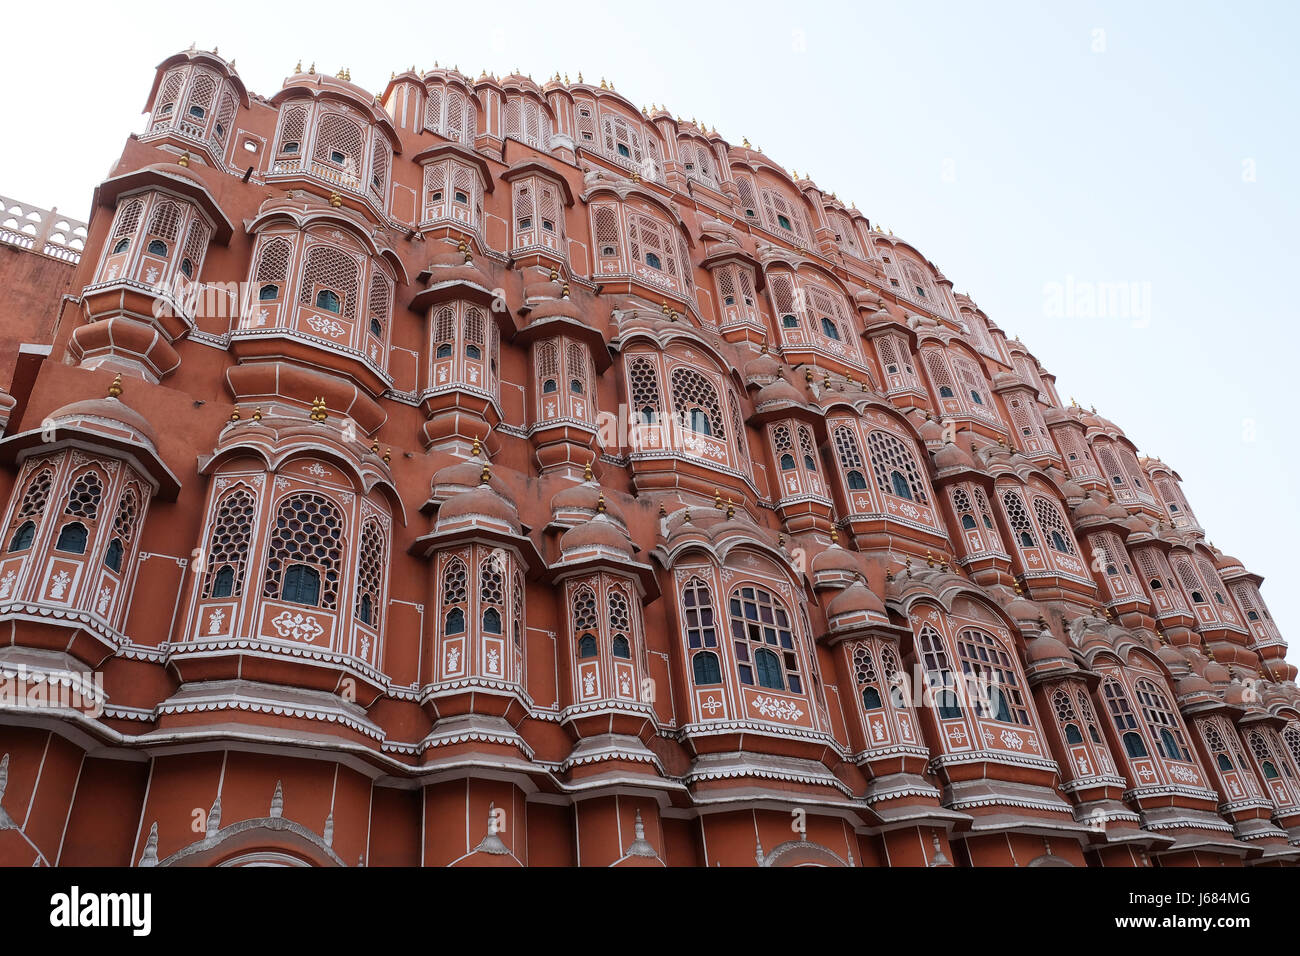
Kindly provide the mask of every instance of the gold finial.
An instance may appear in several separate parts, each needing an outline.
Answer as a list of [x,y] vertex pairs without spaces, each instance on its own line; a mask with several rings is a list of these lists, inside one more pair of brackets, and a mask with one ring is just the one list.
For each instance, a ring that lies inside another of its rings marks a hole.
[[583,75],[581,71],[580,70],[578,74],[578,78],[577,82],[581,85],[584,81],[583,79]]
[[661,519],[667,517],[667,514],[665,506],[663,502],[660,502],[659,507],[659,516]]
[[561,292],[562,299],[568,299],[570,296],[570,286],[566,281],[563,285]]
[[327,420],[328,416],[325,400],[323,396],[319,396],[314,399],[310,415],[311,420],[317,422],[323,422]]
[[936,564],[935,560],[931,552],[927,550],[926,557],[926,563],[928,568],[934,568]]
[[259,407],[254,410],[252,418],[255,422],[259,422],[263,419],[263,414],[262,409]]
[[731,520],[735,515],[735,507],[730,497],[727,499],[726,517]]
[[302,62],[299,58],[294,69],[295,74],[302,74]]
[[786,539],[784,533],[778,533],[778,547],[785,551],[786,543]]
[[310,66],[308,72],[309,75],[315,75],[316,71],[315,65],[313,60]]
[[550,271],[550,281],[555,282],[559,280],[559,274],[556,268],[552,267]]
[[830,534],[830,539],[833,544],[837,545],[839,536],[836,528],[832,527]]
[[810,384],[812,384],[814,380],[812,369],[809,367],[805,369],[805,373],[806,381]]
[[606,81],[604,77],[601,78],[600,87],[602,89],[608,89]]
[[598,513],[604,513],[606,509],[605,497],[603,491],[598,495],[597,509]]
[[475,438],[472,444],[471,453],[472,457],[478,457],[481,452],[481,446],[479,438]]
[[108,397],[117,398],[122,394],[123,390],[121,375],[120,373],[115,376],[113,381],[110,385],[107,392]]
[[751,144],[746,137],[742,137],[743,147],[747,149],[751,148]]
[[380,447],[379,443],[377,439],[372,441],[372,445],[370,449],[371,453],[377,456],[380,454]]
[[715,508],[720,511],[723,510],[723,505],[721,497],[720,492],[716,487],[715,489]]
[[232,412],[229,420],[232,424],[241,420],[241,415],[237,406]]
[[593,481],[593,474],[591,462],[587,461],[584,467],[584,480],[588,482]]
[[[566,72],[564,75],[564,81],[565,85],[570,85],[569,75]],[[579,74],[579,81],[581,81],[581,74]]]
[[683,510],[685,511],[683,523],[686,524],[691,524],[691,515],[689,505]]
[[481,484],[488,484],[491,478],[490,463],[486,462],[483,465],[480,476]]
[[824,370],[824,379],[823,384],[824,388],[829,390],[832,384],[830,375],[828,370]]
[[893,583],[894,579],[894,573],[892,569],[887,569],[885,579],[887,583]]
[[190,164],[190,155],[188,151],[186,151],[177,160],[178,165],[187,168]]
[[385,451],[383,455],[383,461],[386,463],[390,463],[391,461],[392,452],[391,447],[386,447]]
[[1022,596],[1023,592],[1020,583],[1018,579],[1013,578],[1013,587],[1014,593],[1018,596]]
[[331,193],[329,201],[331,207],[336,208],[341,207],[343,201],[341,195],[336,191]]

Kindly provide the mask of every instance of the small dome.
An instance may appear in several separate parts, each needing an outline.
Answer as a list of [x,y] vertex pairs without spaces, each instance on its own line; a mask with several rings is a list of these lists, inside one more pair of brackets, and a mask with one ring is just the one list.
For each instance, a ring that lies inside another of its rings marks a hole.
[[598,484],[593,480],[588,480],[579,484],[563,488],[552,497],[551,503],[552,517],[557,520],[572,519],[579,516],[590,518],[601,512],[602,503],[606,515],[617,524],[626,526],[626,519],[620,506],[605,495]]
[[779,403],[791,403],[802,404],[804,400],[803,396],[789,382],[782,378],[777,379],[762,387],[755,396],[755,406],[759,407],[770,404]]
[[521,531],[516,506],[489,484],[480,484],[476,488],[453,495],[439,509],[435,526],[436,530],[465,521],[480,520],[501,526],[516,534]]
[[436,253],[431,257],[429,266],[430,276],[429,282],[431,286],[459,280],[484,289],[491,289],[494,285],[481,270],[471,261],[466,261],[467,254],[453,251],[444,253]]
[[1199,693],[1213,693],[1214,689],[1206,679],[1193,671],[1176,681],[1174,688],[1176,696],[1180,698]]
[[530,324],[553,318],[568,318],[581,321],[582,313],[570,299],[564,298],[544,299],[533,307],[529,315]]
[[862,575],[862,568],[854,552],[847,550],[837,543],[833,543],[813,558],[810,568],[815,586],[833,586],[837,584],[843,585],[859,579]]
[[1211,660],[1204,670],[1203,677],[1212,684],[1219,685],[1228,683],[1230,679],[1230,672],[1228,668],[1216,661]]
[[[432,479],[432,486],[434,493],[444,498],[461,492],[476,489],[482,482],[482,474],[486,461],[476,456],[444,466],[435,473]],[[505,487],[498,478],[490,477],[490,483],[498,493],[504,493]]]
[[1047,629],[1043,629],[1038,635],[1026,645],[1026,653],[1028,662],[1042,664],[1059,661],[1073,664],[1073,658],[1070,650]]
[[942,470],[953,468],[974,468],[974,462],[969,454],[961,449],[959,445],[951,441],[947,441],[934,455],[934,461],[937,469]]
[[851,616],[865,615],[871,617],[887,619],[886,609],[882,600],[859,579],[841,591],[827,606],[827,615],[831,622]]
[[1157,655],[1162,662],[1173,671],[1180,671],[1189,667],[1188,662],[1178,650],[1169,644],[1162,644],[1157,651]]
[[769,353],[763,352],[745,364],[744,374],[746,381],[753,383],[766,384],[779,377],[781,372],[781,364]]
[[1076,521],[1080,521],[1084,519],[1091,518],[1101,517],[1105,515],[1105,510],[1101,503],[1094,496],[1088,496],[1078,505],[1073,510],[1073,515]]
[[923,441],[928,445],[933,443],[935,444],[944,442],[945,436],[945,431],[943,425],[937,420],[933,418],[926,418],[918,428],[918,432]]
[[65,405],[46,416],[46,423],[59,427],[80,427],[89,431],[104,432],[108,437],[122,438],[121,430],[127,430],[129,438],[140,441],[156,451],[156,434],[144,416],[128,406],[115,396],[110,396],[103,398],[82,400]]
[[578,553],[590,551],[604,552],[626,557],[631,557],[631,544],[626,534],[622,531],[603,513],[598,513],[595,518],[568,530],[560,537],[560,547],[561,555],[567,558]]
[[1129,530],[1132,535],[1147,534],[1151,534],[1151,527],[1149,523],[1136,513],[1124,519],[1123,525]]

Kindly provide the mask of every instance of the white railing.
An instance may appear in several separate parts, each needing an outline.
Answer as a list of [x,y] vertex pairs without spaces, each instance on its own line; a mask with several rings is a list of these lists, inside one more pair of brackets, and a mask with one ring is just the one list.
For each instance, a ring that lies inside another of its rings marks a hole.
[[87,235],[87,224],[58,214],[57,207],[47,210],[0,195],[0,241],[21,248],[74,264],[80,261]]

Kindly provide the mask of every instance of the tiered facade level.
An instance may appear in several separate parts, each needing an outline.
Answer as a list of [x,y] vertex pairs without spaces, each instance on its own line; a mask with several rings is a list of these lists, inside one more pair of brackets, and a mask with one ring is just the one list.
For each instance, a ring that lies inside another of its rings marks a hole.
[[[1059,398],[1051,376],[914,247],[752,148],[588,82],[403,71],[377,97],[342,77],[299,71],[270,99],[251,94],[220,55],[192,50],[163,61],[146,103],[149,121],[96,192],[83,257],[4,247],[4,256],[60,260],[38,310],[6,279],[3,322],[26,343],[7,356],[0,562],[1,665],[11,692],[0,713],[0,859],[9,864],[840,865],[1228,865],[1293,862],[1300,854],[1300,693],[1254,574],[1210,545],[1170,466],[1140,454],[1116,424]],[[19,706],[11,691],[47,677],[46,692],[85,690],[85,706]]]

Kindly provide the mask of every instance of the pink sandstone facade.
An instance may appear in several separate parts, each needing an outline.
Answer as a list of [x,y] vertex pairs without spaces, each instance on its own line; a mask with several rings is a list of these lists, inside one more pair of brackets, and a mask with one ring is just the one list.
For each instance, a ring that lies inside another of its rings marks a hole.
[[149,120],[97,191],[85,233],[35,234],[43,217],[7,199],[0,257],[4,348],[0,400],[0,862],[12,865],[998,865],[1189,866],[1293,863],[1300,854],[1300,692],[1254,573],[1210,545],[1170,466],[1140,453],[1113,422],[1058,397],[1052,376],[914,247],[757,150],[588,82],[405,71],[379,94],[302,67],[270,98],[250,93],[223,57],[194,49],[163,60],[145,105]]

